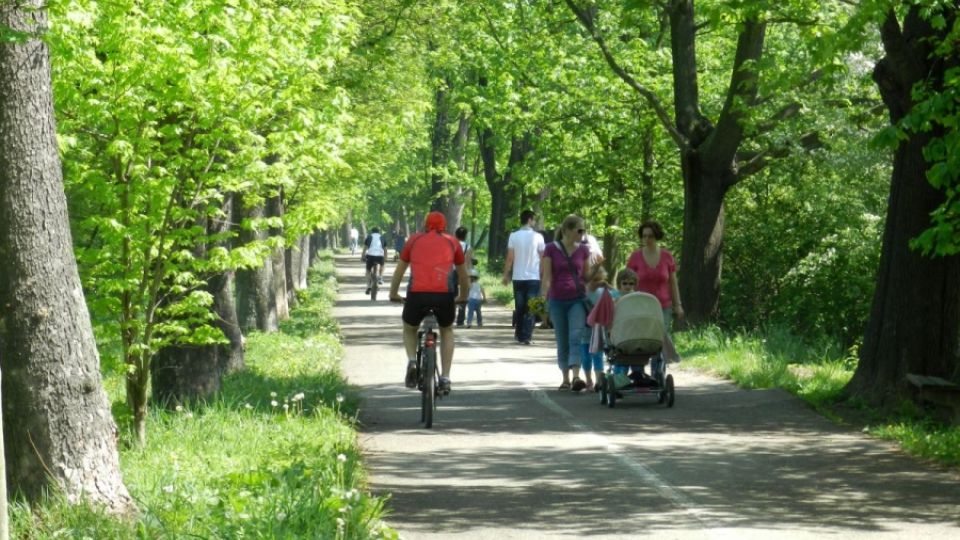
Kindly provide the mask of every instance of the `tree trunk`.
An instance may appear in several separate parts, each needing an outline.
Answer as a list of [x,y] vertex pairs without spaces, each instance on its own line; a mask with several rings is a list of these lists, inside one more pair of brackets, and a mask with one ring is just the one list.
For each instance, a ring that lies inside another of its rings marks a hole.
[[305,290],[308,286],[308,274],[312,259],[310,245],[310,236],[305,235],[300,238],[299,245],[299,250],[295,255],[299,258],[298,271],[296,278],[296,286],[297,290]]
[[[284,231],[282,227],[271,227],[269,231],[270,237],[279,240],[281,244],[273,249],[271,258],[272,266],[272,277],[271,286],[273,290],[277,321],[289,319],[289,308],[287,290],[287,278],[285,248],[282,244],[284,237]],[[268,216],[274,218],[282,218],[284,213],[283,193],[281,193],[267,200],[267,208]]]
[[[938,376],[960,382],[960,256],[928,258],[910,247],[909,242],[930,226],[930,213],[945,201],[945,194],[933,188],[925,177],[930,165],[923,156],[923,150],[932,137],[943,133],[913,132],[895,150],[890,194],[875,293],[857,368],[846,389],[848,393],[879,405],[895,404],[904,388],[904,374],[911,373]],[[902,30],[895,14],[889,13],[881,29],[886,56],[875,65],[874,76],[893,123],[897,123],[913,109],[912,90],[920,81],[942,90],[948,66],[936,59],[931,46],[943,40],[944,35],[923,21],[915,6],[905,17]]]
[[[2,384],[5,450],[9,485],[14,491],[36,501],[52,488],[59,489],[72,504],[87,500],[115,512],[126,512],[134,506],[120,475],[116,443],[117,431],[101,381],[99,359],[75,261],[56,139],[48,46],[42,40],[27,36],[22,42],[0,39],[0,256],[4,262],[4,272],[0,273],[0,311],[5,329]],[[0,3],[0,26],[32,36],[47,30],[47,15],[40,0]]]
[[[276,331],[278,327],[275,294],[272,288],[273,280],[273,267],[272,258],[268,256],[258,268],[243,269],[236,271],[236,288],[238,317],[241,330],[246,333],[256,328],[266,333]],[[261,202],[251,208],[241,203],[240,211],[244,221],[262,219],[266,215],[264,206]],[[260,230],[253,231],[244,226],[240,231],[240,241],[241,245],[265,241],[267,232]]]
[[219,358],[221,348],[217,345],[193,346],[182,345],[165,347],[156,353],[150,364],[152,385],[152,401],[168,409],[180,404],[202,401],[207,401],[219,392],[221,380],[220,366],[225,362]]
[[[8,500],[6,486],[6,476],[5,456],[3,440],[3,422],[2,407],[0,407],[0,540],[9,540],[8,509]],[[2,364],[3,339],[0,339],[0,364]],[[2,389],[2,370],[0,370],[0,389]],[[2,403],[2,390],[0,390],[0,403]]]
[[[219,367],[222,374],[228,374],[244,369],[244,339],[239,323],[234,293],[235,271],[227,270],[210,277],[207,281],[207,290],[213,297],[213,303],[212,310],[216,317],[215,324],[229,341],[229,344],[221,345],[218,356],[220,363]],[[237,194],[230,193],[225,196],[223,207],[220,215],[208,221],[207,230],[209,235],[223,235],[229,231],[233,222],[236,209]],[[219,243],[223,247],[229,247],[230,241],[224,241]]]

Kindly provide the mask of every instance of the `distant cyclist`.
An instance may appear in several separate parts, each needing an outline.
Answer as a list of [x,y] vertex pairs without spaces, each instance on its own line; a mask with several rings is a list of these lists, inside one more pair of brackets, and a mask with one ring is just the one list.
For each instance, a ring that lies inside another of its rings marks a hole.
[[[416,355],[419,326],[430,308],[434,311],[440,331],[441,374],[439,385],[442,392],[449,393],[451,385],[449,376],[454,352],[453,329],[456,304],[466,302],[469,289],[469,279],[466,269],[463,250],[457,239],[445,232],[447,222],[442,212],[431,212],[426,219],[423,232],[412,235],[405,244],[391,281],[390,300],[394,302],[403,301],[398,292],[407,268],[411,268],[411,275],[402,315],[404,346],[408,361],[405,382],[407,387],[416,388]],[[455,298],[450,285],[449,274],[455,271],[458,278],[460,295]]]
[[371,270],[377,266],[379,271],[377,275],[378,285],[382,284],[382,278],[384,267],[386,252],[384,240],[379,228],[374,227],[364,241],[364,246],[362,256],[366,262],[366,273],[368,286],[365,294],[370,294],[371,286]]

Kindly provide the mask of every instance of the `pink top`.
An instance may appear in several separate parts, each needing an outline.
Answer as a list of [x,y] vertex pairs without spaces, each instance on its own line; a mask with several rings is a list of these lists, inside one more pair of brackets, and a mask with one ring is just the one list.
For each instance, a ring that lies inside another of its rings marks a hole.
[[676,266],[675,261],[671,253],[665,249],[660,249],[660,258],[657,267],[650,267],[644,259],[642,249],[632,253],[626,266],[637,273],[638,279],[636,291],[649,293],[657,297],[660,302],[662,308],[672,307],[672,302],[669,278],[671,274],[676,273]]
[[556,242],[550,242],[544,250],[543,258],[551,258],[552,279],[547,295],[549,299],[562,300],[571,300],[585,295],[582,276],[589,257],[589,249],[584,245],[579,245],[570,256],[570,262]]

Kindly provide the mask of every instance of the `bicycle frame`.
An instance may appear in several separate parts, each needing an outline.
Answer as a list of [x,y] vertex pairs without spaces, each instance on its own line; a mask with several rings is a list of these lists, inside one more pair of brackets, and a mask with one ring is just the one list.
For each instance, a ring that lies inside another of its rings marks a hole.
[[421,414],[421,420],[427,428],[432,428],[433,414],[436,408],[436,400],[439,395],[438,389],[439,367],[437,363],[437,350],[438,334],[435,330],[438,326],[435,315],[431,312],[422,320],[418,336],[417,362],[418,386],[422,393]]

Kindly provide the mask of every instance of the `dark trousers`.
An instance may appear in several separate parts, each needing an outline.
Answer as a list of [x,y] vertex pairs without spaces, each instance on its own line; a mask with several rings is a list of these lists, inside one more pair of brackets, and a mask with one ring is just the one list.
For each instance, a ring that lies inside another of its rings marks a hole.
[[521,280],[519,281],[513,281],[513,287],[515,303],[515,308],[517,316],[517,323],[515,329],[515,336],[518,341],[528,341],[532,339],[534,323],[534,317],[528,308],[528,301],[539,295],[541,282],[538,280]]

